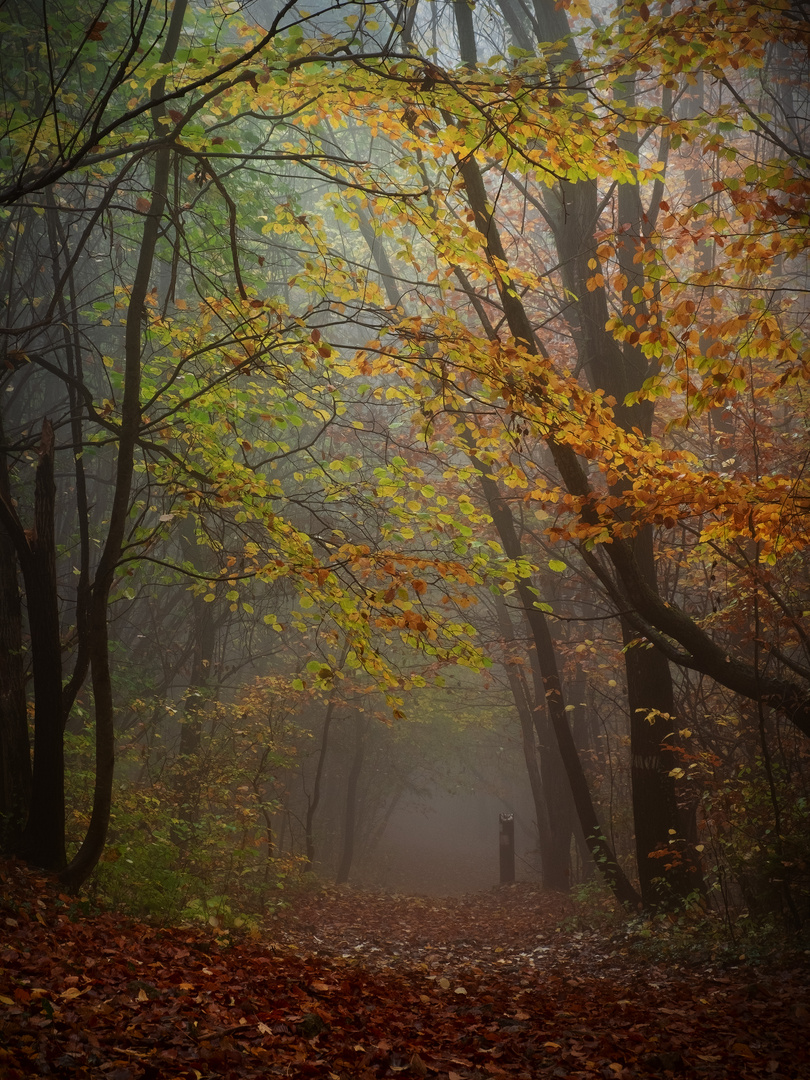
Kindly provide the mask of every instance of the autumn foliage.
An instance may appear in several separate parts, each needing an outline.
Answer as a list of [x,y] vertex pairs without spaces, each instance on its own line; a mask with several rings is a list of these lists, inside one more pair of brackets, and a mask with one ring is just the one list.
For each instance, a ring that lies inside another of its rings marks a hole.
[[[342,880],[418,775],[449,716],[463,732],[466,701],[480,693],[482,728],[506,730],[528,779],[545,883],[563,892],[594,863],[624,906],[671,910],[712,903],[733,933],[735,911],[801,928],[810,911],[808,764],[810,709],[807,273],[810,195],[806,145],[809,26],[804,8],[787,2],[625,3],[609,14],[572,2],[371,5],[157,4],[112,0],[99,11],[83,2],[4,12],[0,286],[4,303],[0,448],[0,820],[3,849],[61,876],[65,888],[125,889],[127,866],[157,870],[204,916],[210,902],[261,911],[264,886],[332,851],[320,868]],[[434,734],[411,738],[414,715]]]
[[45,1075],[133,1080],[163,1076],[244,1078],[286,1076],[371,1080],[401,1076],[453,1080],[550,1077],[582,1078],[683,1077],[691,1079],[737,1077],[793,1080],[807,1074],[806,970],[751,966],[740,959],[728,967],[705,955],[701,964],[659,963],[633,949],[631,938],[565,928],[571,905],[528,886],[517,886],[452,901],[333,890],[305,899],[249,937],[216,930],[145,926],[108,913],[89,913],[15,865],[4,864],[0,942],[0,1069],[9,1080]]

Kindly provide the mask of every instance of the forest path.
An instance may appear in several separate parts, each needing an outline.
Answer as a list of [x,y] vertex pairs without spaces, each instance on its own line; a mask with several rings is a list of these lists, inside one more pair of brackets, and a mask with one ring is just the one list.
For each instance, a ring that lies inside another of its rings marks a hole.
[[531,884],[517,884],[460,897],[411,896],[339,887],[328,888],[298,897],[289,909],[283,909],[273,921],[281,940],[313,953],[359,959],[369,968],[415,968],[444,973],[485,966],[505,972],[534,964],[564,943],[577,945],[584,935],[563,932],[576,909],[569,899]]
[[614,939],[570,925],[568,902],[529,886],[514,886],[451,900],[386,895],[330,888],[300,897],[259,931],[240,937],[213,928],[148,926],[112,913],[89,913],[17,864],[0,864],[0,1071],[1,1080],[28,1080],[29,1076],[98,1080],[394,1080],[531,1080],[548,1077],[563,1080],[676,1078],[680,1080],[805,1080],[810,1074],[807,963],[765,967],[653,962],[620,933]]

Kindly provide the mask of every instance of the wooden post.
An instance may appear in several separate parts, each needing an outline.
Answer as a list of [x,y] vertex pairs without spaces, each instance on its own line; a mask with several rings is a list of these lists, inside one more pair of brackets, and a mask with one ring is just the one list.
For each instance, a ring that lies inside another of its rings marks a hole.
[[501,813],[499,817],[500,826],[499,833],[500,879],[501,885],[515,882],[515,850],[514,827],[514,814],[507,814]]

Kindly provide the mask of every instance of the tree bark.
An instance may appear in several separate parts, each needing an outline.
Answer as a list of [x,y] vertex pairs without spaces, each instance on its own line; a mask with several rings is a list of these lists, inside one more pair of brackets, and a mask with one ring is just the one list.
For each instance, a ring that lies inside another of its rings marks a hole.
[[[598,819],[568,721],[553,641],[544,614],[536,607],[536,596],[530,579],[518,578],[516,591],[533,638],[541,677],[546,710],[550,720],[577,814],[590,852],[618,901],[636,907],[642,900],[618,863]],[[487,474],[485,466],[470,453],[471,459],[480,473],[479,479],[487,500],[487,504],[507,556],[513,559],[520,558],[521,552],[511,512],[491,476]]]
[[552,827],[552,820],[559,816],[553,813],[556,807],[543,781],[540,762],[547,759],[552,748],[545,744],[539,752],[535,720],[543,709],[543,704],[533,699],[519,660],[510,654],[515,631],[503,597],[496,597],[496,603],[499,626],[505,649],[504,665],[520,723],[522,748],[534,802],[544,887],[566,893],[570,887],[570,852],[571,830],[569,821],[562,824],[555,822],[556,828]]
[[[30,807],[32,778],[25,687],[25,675],[23,659],[23,617],[18,578],[19,565],[16,547],[0,516],[0,850],[8,854],[13,852],[19,845]],[[10,508],[12,504],[6,456],[0,449],[0,500]],[[0,424],[0,444],[4,438]]]
[[356,833],[357,805],[357,792],[364,759],[366,720],[359,712],[354,719],[354,749],[347,783],[344,816],[344,823],[342,852],[336,876],[336,884],[344,884],[348,882],[354,856]]
[[[123,547],[130,507],[130,499],[137,441],[141,422],[141,400],[142,327],[147,315],[147,299],[168,191],[172,152],[168,146],[156,150],[150,209],[146,214],[125,327],[125,346],[124,385],[114,491],[106,540],[99,562],[91,595],[89,617],[90,663],[95,709],[95,736],[96,770],[91,818],[82,845],[61,877],[69,888],[77,889],[94,869],[104,849],[110,818],[115,758],[114,705],[108,634],[108,609],[110,592]],[[188,0],[176,0],[161,58],[167,64],[174,56],[179,42]],[[157,133],[161,132],[165,106],[162,102],[163,80],[153,87],[153,121]]]
[[[16,551],[25,587],[33,673],[34,711],[34,750],[29,813],[16,851],[23,859],[46,870],[60,871],[66,863],[65,830],[61,636],[57,587],[54,524],[55,491],[54,474],[54,430],[47,418],[43,423],[35,480],[33,528],[25,531],[5,491],[0,499],[0,520]],[[19,742],[15,746],[15,755],[21,765],[22,748]]]

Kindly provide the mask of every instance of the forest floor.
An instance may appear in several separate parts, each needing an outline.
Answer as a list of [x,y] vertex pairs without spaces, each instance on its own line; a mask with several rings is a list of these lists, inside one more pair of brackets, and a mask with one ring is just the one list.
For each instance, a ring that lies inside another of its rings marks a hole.
[[0,864],[0,1079],[51,1077],[121,1080],[270,1080],[274,1078],[480,1080],[559,1078],[810,1078],[810,958],[804,952],[760,962],[696,951],[656,948],[655,932],[643,942],[598,912],[574,918],[571,902],[525,884],[452,899],[394,896],[341,888],[306,892],[261,928],[240,936],[211,928],[154,927],[111,913],[89,913],[16,864]]

